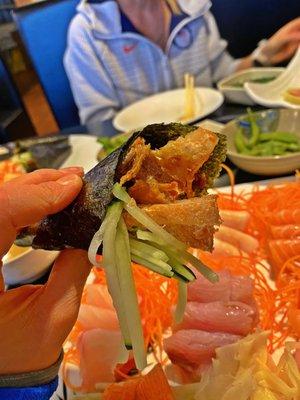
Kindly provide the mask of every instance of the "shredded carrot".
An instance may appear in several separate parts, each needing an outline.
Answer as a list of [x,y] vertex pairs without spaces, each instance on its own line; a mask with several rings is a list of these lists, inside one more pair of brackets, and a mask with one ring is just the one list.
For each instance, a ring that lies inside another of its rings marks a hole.
[[234,174],[230,167],[229,167],[223,163],[222,162],[221,166],[227,173],[230,181],[231,191],[232,198],[234,196],[234,192],[235,178]]
[[[300,338],[300,319],[297,331],[288,320],[296,315],[296,311],[300,308],[300,254],[297,254],[299,246],[297,241],[272,242],[272,225],[294,224],[298,223],[300,215],[300,183],[297,179],[291,182],[278,182],[263,188],[255,186],[249,191],[230,194],[219,193],[218,204],[220,209],[235,210],[246,210],[251,214],[250,222],[247,227],[247,232],[258,239],[260,244],[260,251],[251,259],[246,260],[242,258],[235,262],[223,256],[219,261],[214,259],[214,268],[221,268],[227,265],[227,269],[237,273],[247,272],[253,277],[255,284],[254,296],[259,307],[260,317],[260,326],[264,329],[270,330],[269,345],[270,353],[283,346],[288,337]],[[273,285],[264,278],[269,275],[275,277]],[[262,262],[268,258],[268,263],[274,266],[272,270]],[[279,247],[280,243],[287,246],[283,249]],[[270,248],[272,243],[276,244],[277,248]],[[210,261],[206,259],[211,255],[206,255],[205,262]]]

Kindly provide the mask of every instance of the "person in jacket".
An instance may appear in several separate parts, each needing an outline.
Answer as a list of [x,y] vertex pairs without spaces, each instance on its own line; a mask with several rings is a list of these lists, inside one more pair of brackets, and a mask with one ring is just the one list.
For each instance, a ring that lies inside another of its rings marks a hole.
[[292,56],[300,42],[300,17],[286,25],[268,40],[263,42],[253,54],[235,61],[226,50],[227,42],[220,37],[215,20],[209,10],[211,5],[210,0],[133,0],[82,0],[77,9],[77,13],[70,26],[64,64],[79,111],[81,122],[94,131],[102,121],[112,120],[117,111],[134,102],[149,95],[183,86],[183,79],[185,72],[194,75],[196,85],[210,86],[215,82],[235,71],[253,66],[255,61],[265,65],[272,65],[283,61]]
[[[47,283],[43,285],[26,285],[13,289],[5,290],[2,273],[0,273],[0,400],[49,400],[56,388],[58,381],[57,376],[62,357],[62,346],[77,318],[82,293],[85,282],[91,268],[86,252],[81,250],[66,250],[61,252],[54,265]],[[1,259],[8,251],[16,237],[18,230],[22,227],[39,222],[45,216],[59,211],[67,206],[78,194],[82,186],[82,178],[83,172],[81,168],[70,168],[61,170],[41,170],[27,174],[4,184],[0,188],[0,249]]]

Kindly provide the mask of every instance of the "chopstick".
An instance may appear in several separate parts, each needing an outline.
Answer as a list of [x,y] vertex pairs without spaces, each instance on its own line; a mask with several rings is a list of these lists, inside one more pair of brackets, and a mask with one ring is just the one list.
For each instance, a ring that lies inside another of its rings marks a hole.
[[183,115],[179,120],[182,122],[186,121],[193,118],[195,115],[195,88],[194,83],[195,81],[194,76],[187,73],[187,74],[184,75],[185,91],[184,111]]

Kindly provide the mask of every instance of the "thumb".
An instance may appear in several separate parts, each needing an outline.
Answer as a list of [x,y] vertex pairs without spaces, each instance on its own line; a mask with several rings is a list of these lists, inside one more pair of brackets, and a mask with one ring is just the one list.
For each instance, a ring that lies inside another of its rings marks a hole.
[[44,297],[45,309],[52,310],[52,323],[53,323],[60,328],[57,330],[65,329],[66,333],[68,334],[76,320],[83,290],[86,280],[91,270],[91,265],[88,259],[86,251],[80,250],[63,250],[55,263],[47,283],[44,288],[43,297]]
[[39,221],[47,215],[55,213],[66,207],[76,196],[79,192],[82,186],[82,180],[78,175],[73,174],[63,176],[56,180],[47,181],[43,181],[39,183],[34,183],[28,182],[29,177],[4,184],[0,189],[0,202],[1,206],[0,213],[0,227],[5,228],[5,235],[0,234],[0,255],[4,254],[8,251],[11,244],[15,239],[18,229],[35,223]]

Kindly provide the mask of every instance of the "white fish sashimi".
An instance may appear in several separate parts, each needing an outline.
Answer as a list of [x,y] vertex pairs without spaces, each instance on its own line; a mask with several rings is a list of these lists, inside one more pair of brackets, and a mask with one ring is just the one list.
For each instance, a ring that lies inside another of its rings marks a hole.
[[219,229],[215,234],[215,238],[229,243],[241,250],[249,254],[254,252],[259,248],[259,243],[257,239],[247,234],[236,229],[221,225]]
[[245,211],[233,210],[220,210],[219,212],[222,220],[222,225],[236,229],[242,231],[244,231],[250,219],[250,215],[249,212]]
[[96,306],[85,304],[81,304],[78,317],[78,321],[81,327],[84,331],[97,328],[113,330],[119,330],[119,326],[118,321],[115,310],[103,309]]
[[104,382],[114,382],[114,369],[118,361],[118,357],[122,339],[120,331],[113,331],[101,329],[94,329],[80,334],[77,344],[80,360],[80,371],[83,382],[84,389],[89,392],[95,392],[97,384]]
[[218,256],[247,256],[247,253],[246,253],[239,249],[235,246],[227,242],[228,241],[221,240],[216,237],[214,237],[214,249],[212,253],[213,255]]
[[109,293],[106,285],[98,284],[88,284],[85,288],[85,292],[86,298],[85,300],[87,304],[97,306],[103,309],[109,309],[114,310],[114,309],[111,297]]

